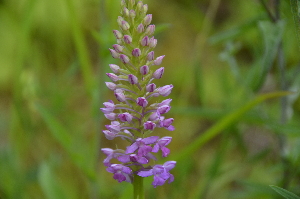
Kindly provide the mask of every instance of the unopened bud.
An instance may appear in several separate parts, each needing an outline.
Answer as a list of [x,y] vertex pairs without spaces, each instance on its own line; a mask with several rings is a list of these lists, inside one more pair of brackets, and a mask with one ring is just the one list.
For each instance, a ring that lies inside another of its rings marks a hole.
[[129,15],[131,18],[135,18],[136,16],[136,14],[134,10],[130,10]]
[[115,35],[116,39],[121,39],[123,35],[122,34],[122,33],[117,30],[113,30],[113,34]]
[[156,39],[153,37],[152,37],[149,42],[149,47],[154,48],[156,47],[157,43],[157,39]]
[[126,99],[126,97],[123,92],[115,92],[115,96],[118,101],[120,102],[124,102]]
[[127,21],[123,20],[121,23],[121,28],[125,31],[129,29],[130,27],[129,23]]
[[128,82],[131,84],[137,84],[138,83],[138,79],[135,75],[131,74],[129,75],[128,76]]
[[150,61],[154,60],[154,51],[150,51],[152,52],[149,52],[147,56],[147,60]]
[[130,60],[129,59],[126,55],[122,54],[119,55],[121,56],[119,56],[121,61],[122,61],[123,64],[125,64],[129,63]]
[[122,8],[123,7],[127,5],[126,4],[125,0],[122,0],[121,3]]
[[120,45],[116,44],[114,44],[113,47],[116,52],[121,53],[123,51],[124,47]]
[[110,120],[115,120],[117,115],[118,114],[112,113],[107,113],[109,114],[104,114],[105,117]]
[[148,14],[148,16],[147,14],[143,20],[143,24],[145,25],[149,25],[151,23],[152,19],[152,14]]
[[139,48],[135,48],[134,50],[133,48],[132,54],[133,56],[138,57],[141,55],[141,50]]
[[143,6],[143,13],[146,14],[148,10],[148,5],[146,4],[144,5]]
[[158,79],[160,79],[162,76],[164,72],[164,67],[162,67],[158,69],[153,73],[153,78]]
[[148,103],[148,101],[143,97],[138,97],[136,101],[136,102],[139,106],[146,107]]
[[149,84],[146,86],[146,91],[148,92],[152,92],[156,89],[156,85],[153,83]]
[[118,17],[117,22],[119,26],[122,26],[122,21],[125,19],[123,17],[119,16]]
[[126,112],[124,113],[118,115],[118,116],[121,122],[131,122],[133,118],[133,117],[130,113]]
[[169,95],[171,92],[173,88],[173,85],[167,85],[165,86],[164,86],[158,89],[159,94],[165,97]]
[[123,9],[123,15],[127,17],[129,17],[129,11],[125,6]]
[[155,29],[155,25],[149,25],[146,30],[145,33],[147,35],[152,35],[154,33]]
[[137,10],[140,11],[142,10],[143,6],[143,2],[141,1],[140,0],[137,4]]
[[146,65],[144,65],[140,67],[140,72],[143,76],[144,75],[148,74],[149,70],[149,67]]
[[148,46],[149,44],[149,38],[150,37],[146,36],[140,41],[142,42],[140,42],[142,46]]
[[117,85],[111,82],[105,82],[106,86],[111,90],[115,90],[117,86]]
[[144,32],[144,25],[143,24],[139,24],[137,28],[137,32],[140,33]]
[[106,73],[106,74],[111,80],[115,82],[119,80],[119,77],[113,73]]
[[123,39],[124,39],[124,42],[128,44],[132,43],[132,39],[131,36],[127,35],[125,35]]
[[113,72],[118,74],[119,72],[120,67],[117,65],[113,64],[109,64],[110,67]]
[[156,126],[156,124],[150,121],[148,121],[144,123],[144,129],[149,130],[154,130],[154,129]]
[[113,58],[119,58],[119,54],[114,50],[113,49],[109,49],[111,54]]
[[153,63],[155,64],[153,65],[160,65],[161,64],[163,59],[164,59],[165,55],[161,56],[160,56],[155,59]]

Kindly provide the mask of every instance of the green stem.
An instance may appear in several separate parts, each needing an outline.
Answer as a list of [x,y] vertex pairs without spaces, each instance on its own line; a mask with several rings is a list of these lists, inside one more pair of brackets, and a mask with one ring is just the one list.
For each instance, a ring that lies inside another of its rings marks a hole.
[[141,177],[135,174],[134,177],[133,185],[134,193],[134,199],[143,199],[145,198],[144,195],[143,178],[144,177]]

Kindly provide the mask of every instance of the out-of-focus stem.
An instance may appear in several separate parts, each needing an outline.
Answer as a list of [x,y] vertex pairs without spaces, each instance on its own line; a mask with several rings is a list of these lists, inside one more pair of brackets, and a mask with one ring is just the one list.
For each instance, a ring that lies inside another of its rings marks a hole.
[[141,177],[135,174],[134,177],[133,185],[134,193],[134,199],[145,199],[144,194],[143,178],[144,177]]

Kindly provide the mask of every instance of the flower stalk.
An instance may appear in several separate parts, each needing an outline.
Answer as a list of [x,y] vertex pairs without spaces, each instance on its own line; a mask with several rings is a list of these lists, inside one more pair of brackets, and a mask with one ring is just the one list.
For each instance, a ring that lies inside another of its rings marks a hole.
[[109,141],[119,137],[129,143],[126,149],[118,149],[102,148],[101,150],[107,156],[103,162],[109,172],[113,174],[113,178],[119,182],[128,182],[133,184],[134,190],[134,199],[144,199],[143,177],[154,176],[152,184],[154,187],[163,185],[166,181],[171,182],[175,179],[170,172],[176,165],[176,161],[168,161],[162,164],[156,164],[157,159],[154,153],[161,153],[161,157],[167,157],[171,151],[166,147],[173,138],[169,136],[163,137],[149,135],[157,128],[164,128],[170,131],[174,131],[173,118],[166,118],[164,115],[169,112],[171,108],[170,104],[173,99],[157,100],[158,96],[167,97],[171,92],[174,85],[166,85],[158,88],[153,82],[162,78],[165,70],[164,67],[156,67],[162,64],[165,55],[154,57],[154,49],[157,44],[157,39],[153,36],[155,29],[155,25],[151,24],[152,18],[152,14],[147,14],[148,6],[141,1],[137,2],[134,0],[121,0],[121,15],[116,19],[120,29],[112,31],[117,41],[109,51],[112,57],[120,60],[121,65],[109,64],[112,73],[107,73],[107,75],[112,82],[105,82],[108,89],[113,91],[117,103],[111,100],[104,103],[104,108],[101,109],[107,119],[112,121],[109,125],[105,125],[106,129],[102,131]]

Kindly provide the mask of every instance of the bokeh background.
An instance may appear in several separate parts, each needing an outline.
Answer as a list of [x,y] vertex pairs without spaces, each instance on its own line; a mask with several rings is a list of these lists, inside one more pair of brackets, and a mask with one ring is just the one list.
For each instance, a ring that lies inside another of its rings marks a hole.
[[[173,84],[172,109],[167,116],[175,118],[175,132],[158,129],[155,135],[173,135],[170,157],[158,161],[177,160],[177,166],[172,171],[175,177],[175,182],[154,189],[151,185],[152,178],[146,179],[146,199],[200,199],[262,199],[281,198],[268,185],[278,185],[300,195],[300,100],[299,96],[300,76],[299,35],[296,1],[281,1],[279,6],[276,0],[263,1],[259,0],[145,0],[153,17],[153,23],[157,25],[155,36],[158,40],[156,55],[166,55],[163,64],[165,71],[163,78],[157,81],[158,85]],[[127,183],[117,183],[105,169],[102,162],[105,157],[100,151],[100,147],[126,147],[122,142],[106,140],[101,131],[108,122],[99,109],[106,100],[114,98],[103,82],[108,80],[105,73],[110,72],[109,63],[119,63],[110,56],[108,49],[116,42],[111,30],[118,29],[116,20],[120,10],[119,0],[0,0],[0,192],[0,199],[115,199],[132,199],[132,186]],[[282,90],[294,91],[283,98]]]

